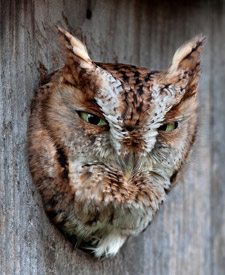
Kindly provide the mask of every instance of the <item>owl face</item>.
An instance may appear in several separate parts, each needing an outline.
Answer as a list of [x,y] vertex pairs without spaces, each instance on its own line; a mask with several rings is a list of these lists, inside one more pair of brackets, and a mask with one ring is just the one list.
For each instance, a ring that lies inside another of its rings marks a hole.
[[197,121],[197,111],[196,94],[199,75],[199,58],[204,38],[199,36],[182,46],[175,54],[171,64],[165,72],[152,71],[130,65],[94,63],[90,58],[84,45],[66,31],[59,29],[66,49],[67,57],[66,65],[50,77],[48,82],[39,89],[33,102],[33,108],[29,124],[30,128],[29,139],[29,157],[32,176],[41,191],[46,212],[67,236],[76,236],[79,247],[91,247],[97,257],[104,255],[115,255],[129,235],[136,235],[147,227],[171,186],[175,181],[195,140]]

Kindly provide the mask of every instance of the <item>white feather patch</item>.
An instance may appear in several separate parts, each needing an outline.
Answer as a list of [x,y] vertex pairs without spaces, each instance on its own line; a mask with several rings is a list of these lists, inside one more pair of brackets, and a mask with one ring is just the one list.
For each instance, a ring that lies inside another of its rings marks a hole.
[[117,231],[113,231],[111,234],[107,235],[103,238],[100,241],[98,245],[94,250],[95,255],[96,257],[100,257],[105,254],[107,256],[105,257],[111,256],[115,256],[121,247],[124,243],[126,241],[127,237],[122,235],[118,232]]

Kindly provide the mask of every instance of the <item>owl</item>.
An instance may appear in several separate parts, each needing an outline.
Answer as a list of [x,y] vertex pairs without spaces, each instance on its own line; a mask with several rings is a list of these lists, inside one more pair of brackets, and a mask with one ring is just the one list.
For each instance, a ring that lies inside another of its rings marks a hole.
[[62,28],[58,28],[64,49],[61,54],[66,56],[64,67],[46,77],[41,86],[36,92],[32,104],[29,122],[28,149],[30,171],[34,182],[40,191],[46,213],[63,234],[79,248],[89,250],[97,257],[105,257],[115,255],[127,239],[144,231],[147,227],[179,175],[196,137],[197,119],[197,109],[196,96],[200,70],[200,55],[205,36],[199,35],[179,48],[176,52],[169,67],[163,72],[150,70],[131,65],[98,63],[92,61],[84,44]]

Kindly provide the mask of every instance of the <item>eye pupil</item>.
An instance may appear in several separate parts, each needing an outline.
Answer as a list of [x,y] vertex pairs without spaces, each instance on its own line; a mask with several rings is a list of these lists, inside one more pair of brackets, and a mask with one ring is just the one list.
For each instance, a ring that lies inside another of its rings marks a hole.
[[178,122],[170,122],[172,123],[167,123],[160,126],[158,129],[160,131],[170,132],[174,130],[178,127]]
[[81,111],[82,112],[78,112],[78,114],[82,120],[83,120],[91,124],[100,126],[107,125],[107,122],[105,120],[98,116],[91,113],[89,113]]
[[164,124],[160,126],[159,129],[161,131],[166,131],[167,127],[167,124]]
[[88,114],[88,121],[89,123],[97,125],[100,121],[100,117],[96,116],[92,114]]

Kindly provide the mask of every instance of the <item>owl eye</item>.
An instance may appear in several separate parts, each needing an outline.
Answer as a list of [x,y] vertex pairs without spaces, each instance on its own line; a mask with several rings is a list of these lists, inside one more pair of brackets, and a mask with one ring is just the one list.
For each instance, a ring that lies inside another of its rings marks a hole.
[[178,126],[178,122],[170,122],[172,123],[168,123],[161,125],[158,129],[158,130],[168,132],[175,130]]
[[107,125],[107,122],[100,117],[90,113],[84,112],[79,112],[80,117],[85,121],[92,124],[100,126]]

